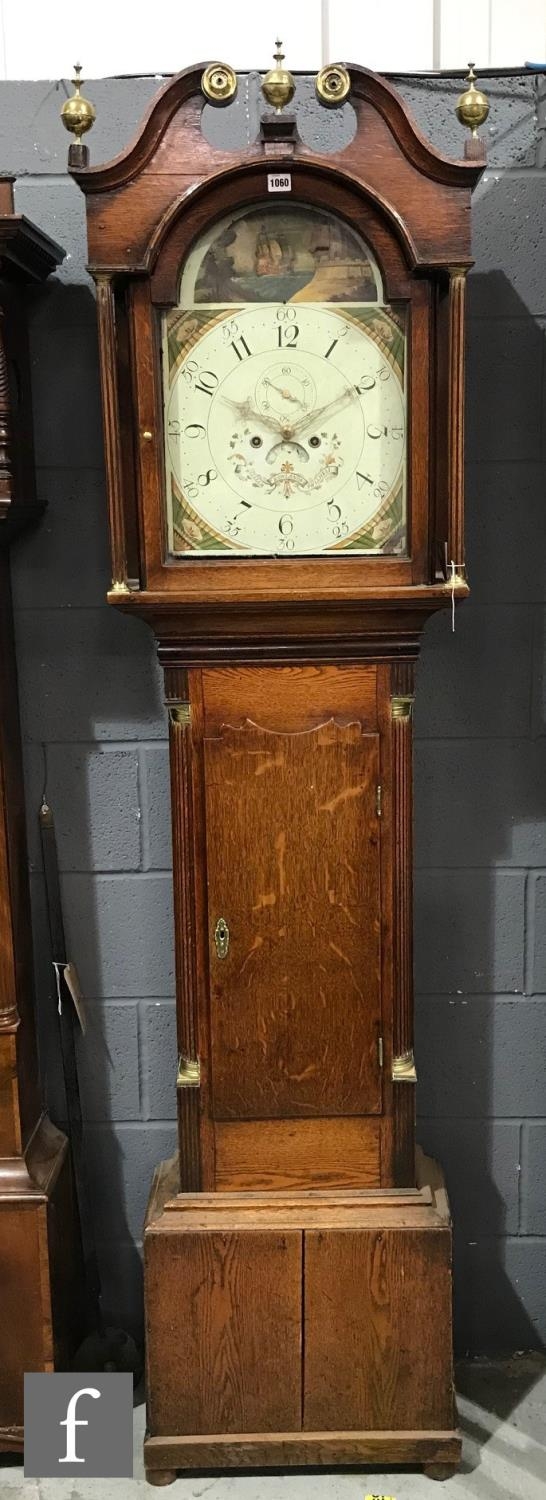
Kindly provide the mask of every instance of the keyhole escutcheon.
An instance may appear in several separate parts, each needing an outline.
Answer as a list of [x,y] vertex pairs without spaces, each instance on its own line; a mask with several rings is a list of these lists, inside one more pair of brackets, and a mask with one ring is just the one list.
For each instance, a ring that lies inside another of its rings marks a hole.
[[230,935],[228,925],[226,921],[223,917],[218,917],[214,931],[214,939],[218,958],[222,959],[226,957],[228,952]]

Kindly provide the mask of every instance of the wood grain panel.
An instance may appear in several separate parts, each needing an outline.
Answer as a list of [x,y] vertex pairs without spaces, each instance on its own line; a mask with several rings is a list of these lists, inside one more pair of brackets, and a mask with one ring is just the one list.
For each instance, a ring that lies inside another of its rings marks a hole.
[[21,1424],[23,1420],[23,1372],[53,1369],[53,1349],[47,1249],[47,1208],[33,1203],[25,1207],[0,1202],[0,1424],[5,1427]]
[[[340,727],[332,722],[309,734],[277,735],[250,725],[204,742],[207,822],[213,1101],[215,1118],[262,1118],[377,1113],[381,1108],[381,1077],[378,1060],[380,1020],[380,921],[379,824],[376,807],[379,755],[379,736],[362,735],[359,724]],[[232,933],[226,958],[216,956],[213,929],[222,916]]]
[[148,1234],[145,1241],[147,1306],[154,1309],[147,1330],[149,1425],[154,1434],[298,1430],[301,1424],[301,1233],[295,1230],[287,1232]]
[[260,1190],[302,1187],[306,1188],[371,1187],[380,1184],[380,1122],[374,1119],[325,1119],[218,1122],[215,1128],[216,1152],[216,1186],[219,1191]]
[[319,665],[271,668],[237,667],[203,671],[203,688],[205,712],[205,734],[218,734],[225,724],[240,727],[248,718],[264,729],[288,733],[295,733],[312,729],[332,719],[341,722],[358,721],[363,730],[376,730],[377,724],[376,686],[377,673],[375,667]]
[[324,1233],[311,1230],[305,1233],[304,1430],[323,1429],[444,1429],[453,1427],[450,1236],[448,1229],[414,1231],[381,1229],[376,1231]]
[[1,1157],[18,1157],[22,1151],[22,1141],[20,1123],[19,1096],[17,1066],[16,1033],[4,1032],[0,1029],[0,1143]]

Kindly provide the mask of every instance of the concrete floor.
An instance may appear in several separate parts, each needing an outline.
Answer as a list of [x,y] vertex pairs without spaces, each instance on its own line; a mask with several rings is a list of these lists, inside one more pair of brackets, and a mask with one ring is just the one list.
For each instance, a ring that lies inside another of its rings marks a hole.
[[463,1434],[463,1465],[457,1476],[441,1485],[415,1470],[392,1470],[382,1474],[365,1470],[234,1474],[227,1476],[202,1475],[183,1478],[161,1491],[148,1486],[144,1480],[142,1460],[144,1406],[135,1408],[135,1463],[133,1480],[25,1480],[22,1467],[0,1459],[0,1500],[81,1500],[150,1500],[161,1493],[175,1500],[198,1500],[210,1492],[211,1500],[365,1500],[365,1496],[391,1497],[395,1500],[416,1500],[425,1496],[453,1496],[460,1500],[546,1500],[546,1357],[531,1354],[503,1362],[472,1361],[459,1365],[457,1376],[460,1423]]

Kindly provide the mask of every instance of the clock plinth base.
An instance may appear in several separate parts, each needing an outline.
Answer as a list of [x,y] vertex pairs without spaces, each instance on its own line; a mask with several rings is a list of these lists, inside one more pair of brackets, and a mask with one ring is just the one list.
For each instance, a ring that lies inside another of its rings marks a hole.
[[83,1313],[81,1289],[81,1271],[68,1140],[46,1117],[41,1117],[24,1156],[0,1159],[0,1327],[2,1331],[2,1360],[0,1368],[0,1452],[22,1452],[24,1439],[23,1416],[23,1373],[70,1369],[70,1359],[83,1333]]
[[153,1485],[171,1484],[182,1470],[199,1471],[253,1468],[285,1468],[365,1466],[379,1468],[407,1465],[423,1468],[428,1478],[445,1480],[457,1472],[461,1455],[461,1437],[456,1429],[450,1431],[429,1433],[400,1431],[358,1432],[276,1433],[245,1435],[145,1438],[146,1480]]
[[451,1224],[445,1188],[438,1167],[419,1154],[416,1188],[260,1193],[173,1194],[173,1164],[161,1164],[154,1179],[145,1232],[145,1291],[148,1362],[148,1431],[143,1451],[149,1483],[168,1483],[178,1469],[413,1464],[434,1468],[458,1465],[461,1448],[453,1396],[451,1313]]

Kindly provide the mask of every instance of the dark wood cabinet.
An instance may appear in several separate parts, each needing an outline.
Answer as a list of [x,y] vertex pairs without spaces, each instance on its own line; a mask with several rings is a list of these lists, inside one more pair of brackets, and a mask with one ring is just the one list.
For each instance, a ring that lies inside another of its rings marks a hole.
[[39,1085],[35,1033],[30,904],[15,652],[8,543],[41,512],[35,489],[25,291],[53,271],[65,252],[14,209],[11,178],[0,178],[0,1452],[23,1449],[23,1373],[68,1367],[70,1353],[79,1332],[77,1284],[77,1212],[74,1203],[67,1138],[43,1115]]
[[357,134],[344,151],[317,157],[281,120],[238,154],[207,145],[200,129],[201,72],[192,68],[165,84],[131,146],[107,166],[73,168],[86,199],[90,266],[96,278],[113,575],[110,603],[150,623],[164,670],[170,734],[177,992],[179,1156],[156,1176],[145,1233],[145,1288],[148,1337],[148,1478],[166,1484],[179,1466],[420,1461],[431,1471],[456,1461],[460,1451],[452,1395],[450,1218],[441,1178],[415,1154],[412,945],[412,710],[415,666],[424,625],[434,612],[465,596],[463,497],[464,293],[470,254],[470,198],[482,160],[448,161],[423,140],[391,85],[357,66],[349,71]]

